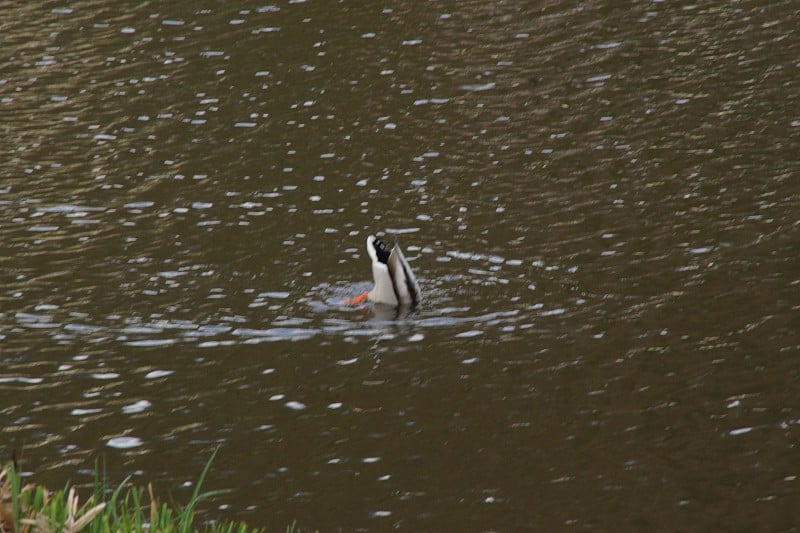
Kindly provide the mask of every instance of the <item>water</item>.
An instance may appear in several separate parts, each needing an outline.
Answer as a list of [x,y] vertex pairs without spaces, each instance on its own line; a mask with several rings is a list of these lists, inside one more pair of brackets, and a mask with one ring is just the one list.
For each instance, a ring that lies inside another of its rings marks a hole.
[[[234,488],[203,511],[210,518],[237,518],[278,530],[295,519],[303,528],[455,530],[596,528],[787,529],[796,524],[798,411],[793,388],[798,376],[800,208],[797,80],[800,54],[792,2],[749,7],[741,4],[440,2],[357,5],[314,2],[85,3],[21,3],[5,6],[0,86],[0,156],[0,399],[2,457],[23,448],[25,470],[52,486],[90,483],[95,458],[104,458],[111,480],[154,481],[159,492],[184,499],[212,450],[220,448],[207,488]],[[341,304],[370,286],[364,240],[371,232],[400,240],[426,298],[411,312]]]

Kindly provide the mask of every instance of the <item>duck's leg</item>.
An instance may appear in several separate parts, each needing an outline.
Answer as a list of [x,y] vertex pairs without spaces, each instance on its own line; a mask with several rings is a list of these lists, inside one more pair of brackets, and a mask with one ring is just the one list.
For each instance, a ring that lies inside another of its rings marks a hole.
[[369,292],[365,292],[354,298],[349,298],[345,300],[345,303],[349,305],[355,305],[359,304],[363,302],[368,298]]

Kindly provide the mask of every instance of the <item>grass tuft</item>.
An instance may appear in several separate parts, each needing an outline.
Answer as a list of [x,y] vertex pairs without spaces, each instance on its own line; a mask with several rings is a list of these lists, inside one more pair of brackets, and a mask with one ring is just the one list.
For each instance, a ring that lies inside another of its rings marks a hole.
[[216,454],[216,450],[203,469],[189,501],[185,507],[171,506],[158,502],[154,495],[152,485],[148,483],[146,495],[143,487],[128,486],[128,477],[111,492],[106,485],[104,467],[101,481],[97,465],[92,495],[81,505],[76,488],[68,485],[63,489],[51,492],[39,485],[31,484],[22,485],[22,480],[18,474],[15,462],[0,470],[0,533],[52,533],[56,532],[73,533],[81,532],[92,533],[140,532],[188,533],[194,531],[204,531],[208,533],[247,533],[261,531],[250,527],[243,522],[219,523],[197,523],[196,510],[199,503],[227,491],[213,491],[201,492],[201,488]]

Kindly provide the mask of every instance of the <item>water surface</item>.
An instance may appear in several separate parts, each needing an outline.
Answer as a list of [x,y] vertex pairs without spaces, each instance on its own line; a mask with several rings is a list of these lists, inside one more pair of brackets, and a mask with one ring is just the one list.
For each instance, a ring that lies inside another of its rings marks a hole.
[[[90,0],[74,3],[15,3],[5,7],[0,74],[0,343],[0,454],[23,448],[25,469],[51,486],[91,483],[94,459],[104,457],[111,480],[155,481],[158,491],[184,499],[214,448],[221,448],[207,487],[235,489],[203,511],[211,518],[239,518],[274,529],[292,522],[318,530],[489,530],[586,528],[787,529],[796,524],[798,408],[793,389],[797,377],[800,219],[797,8],[789,1],[760,6],[738,4],[449,2],[417,3],[227,2],[114,3]],[[425,302],[413,311],[344,306],[341,301],[370,287],[364,240],[372,232],[400,242],[421,283]]]

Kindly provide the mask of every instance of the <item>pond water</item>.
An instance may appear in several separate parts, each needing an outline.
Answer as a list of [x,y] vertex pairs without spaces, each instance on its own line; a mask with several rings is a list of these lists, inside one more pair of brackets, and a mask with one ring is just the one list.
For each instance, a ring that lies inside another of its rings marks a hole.
[[[209,519],[240,519],[278,531],[296,519],[303,529],[379,530],[652,529],[787,529],[798,524],[800,409],[800,259],[800,51],[796,3],[538,2],[237,2],[82,2],[14,2],[4,8],[0,72],[0,455],[22,450],[24,470],[50,486],[91,484],[95,460],[104,461],[111,481],[155,482],[157,491],[183,502],[213,449],[220,448],[206,487],[234,489],[203,509]],[[421,284],[425,300],[414,310],[342,304],[372,284],[364,240],[372,233],[400,243]]]

